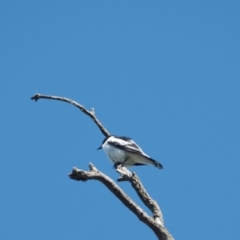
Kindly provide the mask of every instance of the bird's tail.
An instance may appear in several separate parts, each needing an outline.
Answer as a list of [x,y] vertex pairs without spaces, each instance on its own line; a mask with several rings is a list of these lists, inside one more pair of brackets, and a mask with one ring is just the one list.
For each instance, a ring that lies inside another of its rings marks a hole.
[[151,158],[148,159],[151,161],[152,161],[153,165],[158,168],[161,169],[163,169],[163,167],[161,163]]
[[147,156],[145,156],[144,159],[140,159],[143,161],[139,161],[143,164],[149,164],[154,166],[160,169],[163,169],[163,167],[161,163]]
[[153,159],[146,155],[133,154],[133,156],[132,154],[130,160],[126,161],[124,164],[125,166],[129,165],[128,166],[134,165],[138,166],[143,165],[152,165],[160,169],[163,169],[163,167],[161,163]]

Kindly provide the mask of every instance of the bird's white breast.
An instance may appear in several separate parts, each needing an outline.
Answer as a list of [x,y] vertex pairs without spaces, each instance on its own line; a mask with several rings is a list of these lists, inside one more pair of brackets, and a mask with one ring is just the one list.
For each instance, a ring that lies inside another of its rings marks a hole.
[[118,162],[123,162],[126,158],[125,151],[124,151],[113,146],[107,143],[104,143],[102,147],[103,149],[106,153],[108,157],[111,161],[115,163]]

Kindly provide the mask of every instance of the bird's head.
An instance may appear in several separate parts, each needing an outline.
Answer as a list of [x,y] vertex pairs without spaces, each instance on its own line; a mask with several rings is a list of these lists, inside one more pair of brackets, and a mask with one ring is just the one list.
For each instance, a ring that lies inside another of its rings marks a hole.
[[103,144],[104,144],[109,137],[110,137],[112,136],[109,136],[105,137],[105,138],[102,142],[101,146],[98,148],[96,149],[98,150],[102,149]]

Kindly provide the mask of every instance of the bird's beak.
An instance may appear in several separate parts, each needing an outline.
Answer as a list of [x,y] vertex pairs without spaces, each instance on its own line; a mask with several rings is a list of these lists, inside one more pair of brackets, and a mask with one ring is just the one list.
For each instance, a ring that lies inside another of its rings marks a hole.
[[101,145],[99,148],[96,149],[98,150],[102,149],[102,147]]

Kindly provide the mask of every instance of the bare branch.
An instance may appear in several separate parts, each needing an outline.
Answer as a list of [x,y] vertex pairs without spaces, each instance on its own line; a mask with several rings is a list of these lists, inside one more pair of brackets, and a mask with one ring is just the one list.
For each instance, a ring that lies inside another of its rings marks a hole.
[[91,111],[85,110],[87,109],[78,103],[70,99],[64,97],[54,96],[39,94],[35,94],[35,95],[31,97],[31,101],[32,100],[38,101],[38,99],[44,99],[57,100],[66,102],[71,104],[75,106],[79,109],[84,113],[90,117],[96,124],[104,136],[106,137],[110,136],[110,134],[107,130],[97,118],[96,119],[95,113],[93,108],[92,107]]
[[129,173],[128,173],[124,175],[121,172],[122,177],[118,179],[119,182],[124,181],[129,181],[135,190],[139,197],[142,201],[149,209],[153,214],[153,217],[155,221],[163,226],[164,226],[164,222],[162,213],[159,206],[158,206],[157,202],[153,200],[147,192],[140,180],[138,176],[134,173],[132,173],[130,177]]
[[[140,180],[136,174],[131,172],[124,167],[119,167],[115,170],[122,176],[117,181],[129,181],[136,192],[145,205],[149,208],[153,215],[153,217],[151,217],[132,200],[113,180],[103,173],[98,170],[94,165],[90,163],[89,165],[90,171],[84,171],[73,167],[72,173],[68,174],[70,178],[78,181],[97,180],[103,183],[123,204],[139,218],[139,220],[143,222],[151,228],[154,232],[159,240],[173,240],[173,238],[164,226],[163,217],[160,208],[157,203],[149,195],[143,186]],[[106,138],[111,135],[97,118],[96,119],[95,113],[93,108],[89,111],[84,107],[78,103],[70,99],[62,97],[56,96],[51,96],[39,94],[35,94],[31,99],[36,101],[41,98],[46,99],[63,101],[71,104],[75,106],[92,119]]]
[[[122,203],[139,218],[139,220],[149,226],[154,232],[159,240],[173,240],[173,238],[164,226],[157,220],[152,218],[131,199],[113,180],[103,173],[98,170],[93,164],[89,164],[90,171],[86,171],[75,168],[73,168],[72,173],[68,174],[70,178],[78,181],[97,180],[103,183]],[[126,178],[125,182],[126,181],[130,181],[132,185],[137,192],[139,196],[144,202],[148,207],[153,209],[158,207],[151,205],[158,204],[152,200],[149,195],[144,193],[146,191],[140,182],[136,174],[132,174],[132,177],[129,177],[128,173],[124,174],[125,168],[121,171],[122,178]],[[144,189],[143,194],[145,197],[139,195],[139,188]],[[146,204],[147,201],[153,202]],[[159,206],[157,211],[160,211]],[[135,180],[129,180],[133,178]],[[147,200],[144,198],[150,198]],[[138,185],[141,187],[136,187]],[[159,213],[155,215],[159,215]],[[155,210],[157,213],[156,209]]]

